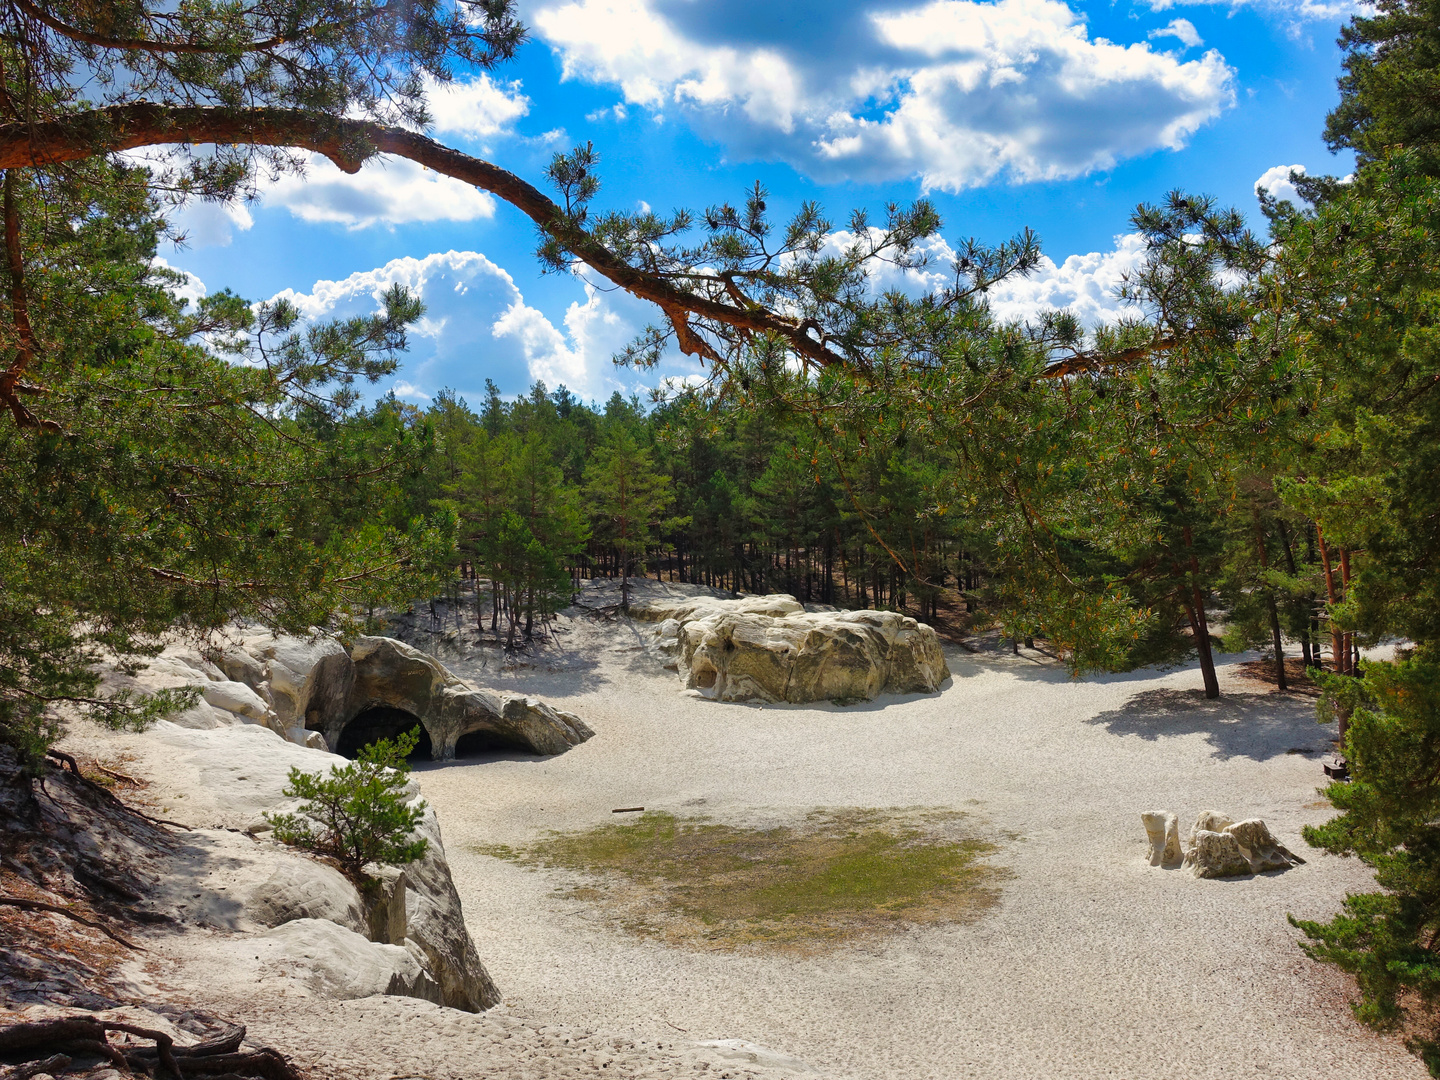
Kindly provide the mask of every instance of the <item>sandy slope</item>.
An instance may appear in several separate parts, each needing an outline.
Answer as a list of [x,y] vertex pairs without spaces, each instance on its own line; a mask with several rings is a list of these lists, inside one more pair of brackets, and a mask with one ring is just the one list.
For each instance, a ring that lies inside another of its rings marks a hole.
[[[550,667],[498,676],[493,658],[482,676],[489,684],[540,694],[584,716],[598,735],[563,756],[544,760],[498,755],[420,769],[420,786],[439,811],[452,866],[481,955],[517,1013],[648,1040],[742,1038],[801,1059],[827,1075],[861,1078],[1058,1077],[1420,1077],[1425,1070],[1394,1041],[1372,1035],[1352,1022],[1337,978],[1302,957],[1283,915],[1322,916],[1369,879],[1362,866],[1313,852],[1298,838],[1301,824],[1325,820],[1318,752],[1334,734],[1316,725],[1311,702],[1272,695],[1224,670],[1224,700],[1204,702],[1197,671],[1145,672],[1075,682],[1041,659],[948,655],[955,679],[940,694],[843,708],[717,704],[687,696],[644,650],[635,627],[570,621]],[[998,908],[975,925],[915,932],[897,940],[818,957],[688,951],[627,937],[560,891],[572,879],[557,871],[528,871],[473,851],[475,843],[524,843],[551,829],[570,830],[612,820],[611,808],[635,805],[741,823],[794,818],[816,807],[934,806],[967,810],[1009,839],[994,861],[1014,871]],[[1146,865],[1140,810],[1177,810],[1186,826],[1203,808],[1262,818],[1310,863],[1279,876],[1210,882]],[[467,663],[446,659],[463,676]]]

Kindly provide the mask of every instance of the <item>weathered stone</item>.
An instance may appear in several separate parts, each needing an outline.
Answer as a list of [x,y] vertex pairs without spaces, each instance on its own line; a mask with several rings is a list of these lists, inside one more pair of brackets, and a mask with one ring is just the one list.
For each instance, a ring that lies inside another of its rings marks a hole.
[[1213,878],[1246,875],[1286,869],[1304,862],[1277,841],[1262,819],[1250,819],[1235,823],[1225,816],[1214,812],[1201,813],[1192,835],[1191,847],[1185,858],[1185,865],[1193,867],[1196,877]]
[[[416,833],[429,841],[424,857],[403,867],[367,867],[380,884],[373,897],[363,897],[338,871],[281,846],[218,829],[213,842],[223,846],[223,857],[178,861],[173,872],[191,919],[234,932],[254,926],[326,920],[409,951],[431,982],[415,984],[429,999],[453,1008],[476,1012],[494,1006],[501,998],[482,963],[465,923],[461,902],[450,873],[436,814],[426,805]],[[184,783],[188,812],[257,834],[264,815],[295,811],[298,802],[282,794],[292,768],[321,773],[347,764],[342,758],[288,743],[269,731],[254,725],[235,725],[212,731],[184,731],[162,721],[147,737],[165,743],[174,783]],[[413,805],[421,796],[413,780],[407,794]],[[212,881],[229,887],[223,892],[205,892]]]
[[687,687],[717,700],[801,703],[822,700],[869,700],[881,693],[927,693],[936,691],[950,673],[933,629],[898,613],[878,611],[808,612],[792,597],[783,594],[727,601],[706,597],[664,597],[639,601],[629,609],[635,618],[659,623],[654,645],[666,655],[674,648],[675,664]]
[[274,712],[255,690],[243,682],[225,680],[206,683],[200,687],[201,695],[207,704],[217,709],[225,710],[247,721],[269,725],[275,718]]
[[1193,867],[1196,878],[1218,878],[1251,874],[1251,867],[1234,836],[1227,832],[1217,832],[1202,830],[1195,834],[1193,846],[1185,856],[1184,865]]
[[1219,832],[1233,824],[1233,819],[1216,811],[1202,811],[1197,817],[1189,836],[1189,846],[1194,847],[1198,834],[1203,831]]
[[1141,814],[1150,847],[1148,856],[1150,865],[1169,867],[1179,865],[1183,859],[1178,830],[1178,815],[1162,811],[1152,811]]
[[1233,836],[1248,859],[1252,871],[1258,873],[1274,870],[1282,870],[1304,863],[1303,859],[1295,855],[1279,843],[1261,819],[1249,819],[1228,826],[1225,831]]
[[261,960],[301,979],[323,996],[342,1000],[385,994],[422,998],[442,1005],[440,989],[413,953],[404,946],[372,942],[360,934],[322,919],[297,919],[280,925],[244,945],[245,949],[258,949]]
[[593,732],[579,717],[524,695],[501,695],[460,680],[434,658],[392,638],[362,636],[351,651],[317,630],[309,637],[239,633],[209,661],[187,646],[171,646],[133,676],[111,670],[106,676],[111,685],[147,692],[164,688],[196,687],[201,697],[194,706],[168,717],[179,726],[203,730],[235,723],[259,723],[295,744],[321,750],[340,748],[342,733],[362,712],[379,705],[410,713],[426,729],[436,759],[451,760],[460,737],[482,731],[494,742],[541,755],[559,754],[593,736]]
[[542,755],[559,754],[594,735],[579,717],[557,710],[533,697],[502,696],[460,680],[435,659],[398,640],[381,637],[361,637],[350,652],[355,674],[350,696],[340,719],[326,726],[325,735],[330,746],[338,746],[345,725],[367,709],[383,705],[413,714],[424,726],[431,739],[433,755],[442,761],[454,758],[457,740],[473,732],[483,732],[495,741]]
[[319,730],[343,713],[354,678],[353,664],[342,645],[333,638],[317,633],[309,638],[287,636],[248,638],[245,643],[247,650],[264,662],[270,698],[276,717],[276,727],[282,734],[293,728]]
[[297,919],[324,919],[356,932],[365,932],[366,924],[361,896],[353,884],[332,867],[310,859],[291,858],[280,862],[267,880],[252,889],[244,900],[245,913],[263,925],[272,928]]

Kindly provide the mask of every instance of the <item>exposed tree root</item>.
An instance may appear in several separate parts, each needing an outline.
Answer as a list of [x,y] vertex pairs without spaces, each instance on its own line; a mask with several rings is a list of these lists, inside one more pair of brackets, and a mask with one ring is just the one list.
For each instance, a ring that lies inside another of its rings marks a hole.
[[50,747],[45,754],[69,769],[77,779],[94,791],[129,813],[152,823],[176,828],[186,831],[193,831],[191,827],[178,822],[151,816],[125,803],[106,788],[83,774],[76,759],[68,753]]
[[[158,1077],[161,1068],[177,1080],[190,1076],[202,1076],[218,1080],[231,1076],[239,1080],[302,1080],[297,1072],[282,1055],[271,1049],[240,1051],[247,1030],[242,1025],[231,1025],[217,1036],[188,1047],[176,1046],[170,1036],[163,1032],[120,1021],[99,1019],[88,1014],[0,1027],[0,1053],[13,1059],[33,1054],[14,1075],[18,1077],[31,1075],[68,1054],[88,1054],[103,1057],[120,1070]],[[155,1043],[149,1047],[117,1046],[109,1042],[109,1032],[120,1032]]]
[[146,951],[141,947],[120,936],[103,924],[85,917],[66,907],[33,900],[5,895],[0,895],[0,906],[9,906],[29,911],[37,911],[58,914],[73,921],[100,931],[116,942],[134,951]]

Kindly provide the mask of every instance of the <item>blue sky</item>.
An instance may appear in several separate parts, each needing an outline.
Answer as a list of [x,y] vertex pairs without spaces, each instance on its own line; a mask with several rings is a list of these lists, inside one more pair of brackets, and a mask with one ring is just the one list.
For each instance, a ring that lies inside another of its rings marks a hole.
[[[1256,181],[1283,177],[1291,166],[1345,174],[1351,162],[1328,154],[1319,135],[1336,98],[1337,30],[1356,8],[1346,0],[521,0],[532,37],[515,62],[487,75],[468,75],[433,95],[434,135],[538,182],[552,153],[590,139],[601,153],[602,205],[665,209],[739,199],[754,180],[766,184],[778,217],[814,198],[841,224],[852,208],[929,196],[940,206],[949,243],[971,236],[998,242],[1027,225],[1038,231],[1052,264],[996,299],[1002,314],[1021,315],[1040,306],[1070,306],[1092,323],[1115,311],[1110,290],[1138,252],[1126,222],[1135,205],[1178,187],[1254,211]],[[376,161],[350,179],[320,161],[304,179],[263,185],[259,200],[235,209],[192,205],[179,214],[189,246],[161,253],[208,291],[229,288],[254,301],[287,293],[315,319],[369,310],[391,280],[418,290],[429,308],[398,377],[380,386],[419,403],[446,385],[476,400],[487,377],[513,395],[538,378],[597,399],[643,386],[643,376],[614,369],[609,357],[655,316],[644,305],[567,275],[542,277],[533,256],[534,231],[525,217],[493,198],[400,161]],[[938,271],[948,248],[936,242]]]

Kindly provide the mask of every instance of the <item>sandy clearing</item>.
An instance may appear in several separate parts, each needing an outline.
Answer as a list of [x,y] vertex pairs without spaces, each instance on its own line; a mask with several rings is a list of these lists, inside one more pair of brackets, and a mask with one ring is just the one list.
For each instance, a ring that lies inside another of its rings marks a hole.
[[[634,626],[573,622],[561,671],[473,672],[490,685],[537,694],[578,713],[598,732],[592,741],[550,760],[496,754],[418,770],[422,790],[439,812],[451,864],[479,950],[513,1010],[645,1040],[742,1038],[802,1059],[827,1074],[860,1078],[1039,1077],[1207,1078],[1254,1074],[1281,1077],[1422,1077],[1425,1070],[1396,1043],[1356,1026],[1330,973],[1302,957],[1283,915],[1321,916],[1371,880],[1362,865],[1313,853],[1299,838],[1299,827],[1329,816],[1318,798],[1319,752],[1333,734],[1314,723],[1312,702],[1273,695],[1223,669],[1224,700],[1203,702],[1196,671],[1142,672],[1076,681],[1036,660],[948,654],[954,680],[937,695],[842,707],[720,705],[688,696],[642,649]],[[917,931],[887,942],[816,957],[688,951],[624,936],[562,890],[575,879],[559,871],[529,871],[473,851],[474,844],[526,843],[550,829],[571,830],[613,820],[611,808],[634,805],[743,823],[793,819],[816,807],[930,806],[967,810],[1010,839],[994,861],[1014,872],[997,909],[975,925]],[[1282,841],[1311,861],[1283,875],[1215,883],[1147,866],[1139,812],[1175,809],[1186,826],[1202,808],[1265,818]]]

